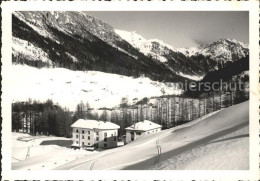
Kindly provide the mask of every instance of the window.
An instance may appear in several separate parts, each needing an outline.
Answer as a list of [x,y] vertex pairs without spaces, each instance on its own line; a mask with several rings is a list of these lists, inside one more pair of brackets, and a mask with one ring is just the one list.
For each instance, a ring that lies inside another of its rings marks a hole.
[[88,134],[90,134],[90,131],[88,131]]
[[90,143],[87,144],[90,145]]
[[82,139],[84,139],[84,135],[82,135]]
[[117,140],[115,136],[114,139],[115,142]]
[[96,137],[96,141],[99,141],[99,139],[100,138]]
[[90,140],[90,136],[88,136],[88,140]]
[[78,133],[78,129],[76,129],[76,133]]
[[76,141],[76,144],[78,144],[78,141]]
[[107,144],[105,142],[104,147],[107,147]]
[[78,138],[78,135],[76,135],[76,138]]
[[84,142],[82,142],[82,146],[84,146]]
[[137,135],[141,135],[141,132],[136,132]]
[[84,130],[82,130],[82,134],[84,134]]
[[107,142],[107,138],[104,138],[104,142]]
[[107,137],[107,133],[105,131],[104,135],[105,139]]

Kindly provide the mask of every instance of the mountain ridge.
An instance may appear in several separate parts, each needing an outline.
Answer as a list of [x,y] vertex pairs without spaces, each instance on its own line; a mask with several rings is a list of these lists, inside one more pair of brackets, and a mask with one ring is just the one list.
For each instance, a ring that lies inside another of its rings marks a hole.
[[[208,56],[215,57],[211,54],[212,50],[210,49],[214,49],[217,48],[222,45],[230,46],[231,45],[235,46],[237,45],[238,46],[234,48],[239,48],[243,49],[239,51],[242,51],[237,53],[237,54],[241,53],[242,55],[239,56],[238,59],[246,56],[248,53],[247,48],[248,50],[248,44],[235,40],[236,39],[222,38],[220,39],[211,43],[203,44],[200,45],[196,47],[176,48],[168,44],[161,40],[155,39],[146,39],[141,35],[135,32],[137,31],[131,32],[129,32],[124,30],[120,30],[116,29],[115,32],[120,35],[120,36],[142,52],[147,54],[152,52],[152,50],[148,51],[143,49],[146,46],[150,46],[147,44],[156,43],[160,44],[161,48],[166,47],[166,48],[175,52],[179,52],[187,56],[192,56],[197,54],[201,54],[205,56]],[[231,60],[232,58],[230,57],[223,58],[223,59],[229,61],[233,61]],[[166,62],[168,60],[163,60],[163,58],[162,57],[162,62]],[[137,43],[138,39],[140,41]],[[211,50],[206,50],[209,49]]]
[[[116,73],[122,75],[138,77],[144,75],[154,80],[165,81],[173,81],[198,80],[208,72],[217,68],[219,63],[223,64],[230,60],[230,56],[234,61],[247,55],[249,51],[246,45],[234,40],[232,46],[229,46],[230,41],[226,41],[224,46],[214,43],[205,45],[197,52],[193,52],[197,49],[178,49],[157,39],[147,40],[136,33],[129,32],[133,37],[122,36],[122,32],[126,33],[128,31],[117,30],[107,23],[94,17],[92,17],[83,12],[45,12],[14,12],[13,15],[13,43],[17,45],[13,50],[13,62],[20,63],[25,63],[34,66],[40,64],[43,66],[55,66],[78,70],[88,70],[103,71],[109,73]],[[26,49],[27,44],[20,41],[27,42],[36,48],[38,52],[42,50],[37,57],[29,56],[17,49],[18,45]],[[48,61],[41,62],[41,55],[47,55]],[[130,40],[135,38],[135,42]],[[34,40],[38,38],[43,40]],[[46,65],[49,61],[50,65]]]

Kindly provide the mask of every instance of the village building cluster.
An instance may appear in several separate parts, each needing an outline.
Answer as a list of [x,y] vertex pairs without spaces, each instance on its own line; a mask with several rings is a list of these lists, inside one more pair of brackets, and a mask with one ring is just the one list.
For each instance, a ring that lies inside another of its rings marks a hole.
[[[95,120],[88,120],[80,119],[71,125],[72,131],[72,136],[73,144],[70,146],[73,148],[84,148],[88,150],[93,150],[97,148],[113,148],[117,147],[118,143],[118,129],[121,127],[118,125],[110,122],[106,122]],[[126,144],[131,142],[138,138],[138,137],[152,133],[155,133],[161,131],[162,126],[147,120],[145,120],[136,123],[126,128],[126,137],[125,142]]]

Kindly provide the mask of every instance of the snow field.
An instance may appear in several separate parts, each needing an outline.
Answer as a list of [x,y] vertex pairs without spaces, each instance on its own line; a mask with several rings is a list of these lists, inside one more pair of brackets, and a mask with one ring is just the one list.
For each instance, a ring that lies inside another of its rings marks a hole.
[[[194,124],[179,127],[144,136],[127,145],[122,147],[91,155],[87,157],[82,157],[79,162],[77,160],[56,168],[56,169],[61,170],[73,169],[82,170],[89,170],[91,164],[95,161],[94,169],[118,169],[133,170],[156,169],[177,169],[181,167],[180,169],[232,169],[247,169],[248,161],[248,138],[244,135],[249,123],[249,112],[248,101],[243,103],[224,109],[210,116],[205,116],[204,119],[197,120]],[[199,155],[204,155],[206,159],[203,156],[198,158],[201,163],[202,164],[197,166],[197,161],[191,159],[194,152]],[[178,154],[181,158],[176,167],[170,167],[170,166]],[[162,152],[158,155],[156,144],[160,146]],[[225,160],[236,160],[238,157],[242,159],[234,161],[234,165]],[[242,132],[233,133],[243,128]],[[188,166],[191,161],[194,161],[193,165]],[[193,150],[201,146],[201,150]],[[234,134],[227,137],[224,137],[229,134]],[[202,145],[210,145],[205,148]],[[207,159],[213,161],[207,163]],[[155,164],[155,159],[158,162]],[[228,139],[230,142],[226,142]]]
[[159,164],[151,168],[156,170],[160,169],[173,170],[228,170],[230,169],[235,170],[240,170],[249,169],[249,138],[248,136],[249,128],[250,127],[246,126],[232,133],[226,135],[202,145],[182,153],[167,160],[162,162]]
[[12,78],[13,88],[11,93],[14,101],[25,101],[30,98],[33,100],[45,101],[48,99],[52,99],[54,103],[58,103],[62,106],[74,110],[77,104],[83,101],[84,103],[88,102],[92,108],[106,107],[110,108],[119,105],[123,97],[128,98],[130,104],[134,98],[141,99],[145,97],[159,96],[163,95],[162,90],[164,90],[166,94],[178,94],[182,91],[176,88],[174,84],[164,83],[153,81],[148,78],[134,78],[120,75],[94,71],[89,71],[85,72],[81,71],[73,71],[62,68],[45,68],[39,69],[23,65],[12,65]]
[[[84,150],[74,150],[69,148],[70,144],[70,138],[59,137],[49,136],[31,136],[27,134],[23,133],[16,133],[12,132],[12,169],[32,170],[52,169],[60,165],[62,165],[71,161],[76,160],[88,154],[91,154],[95,152],[88,152]],[[33,140],[26,142],[17,140],[18,137],[22,137],[27,138],[31,137]],[[69,141],[65,146],[61,144],[65,141]],[[25,159],[28,152],[30,146],[29,153],[29,158]],[[44,145],[44,142],[48,142],[53,141],[52,143]]]
[[[12,169],[49,169],[66,170],[113,169],[140,170],[147,169],[204,169],[224,169],[222,170],[248,169],[249,164],[248,149],[249,141],[248,136],[249,110],[248,101],[237,105],[206,115],[187,124],[176,127],[153,134],[143,136],[127,145],[113,149],[105,150],[101,152],[98,151],[90,152],[82,150],[73,150],[51,145],[48,151],[44,151],[39,155],[34,155],[28,159],[18,162],[12,163]],[[19,158],[17,152],[24,149],[23,154],[26,154],[27,145],[33,142],[23,142],[19,145],[16,140],[18,136],[13,138],[13,157]],[[157,145],[160,147],[161,153],[158,154]]]

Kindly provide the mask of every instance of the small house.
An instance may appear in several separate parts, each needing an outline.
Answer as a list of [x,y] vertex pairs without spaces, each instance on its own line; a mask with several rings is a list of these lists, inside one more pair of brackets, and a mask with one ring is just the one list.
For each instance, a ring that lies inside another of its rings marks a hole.
[[162,126],[160,125],[147,120],[143,120],[145,121],[141,121],[134,124],[129,127],[125,128],[126,132],[126,143],[128,143],[135,140],[136,139],[141,136],[154,133],[161,131]]
[[96,148],[112,148],[117,147],[118,137],[118,129],[121,127],[111,122],[106,122],[94,120],[88,120],[80,119],[71,125],[72,131],[72,137],[73,143],[71,147],[75,147],[79,148],[82,147],[90,150],[94,150]]

